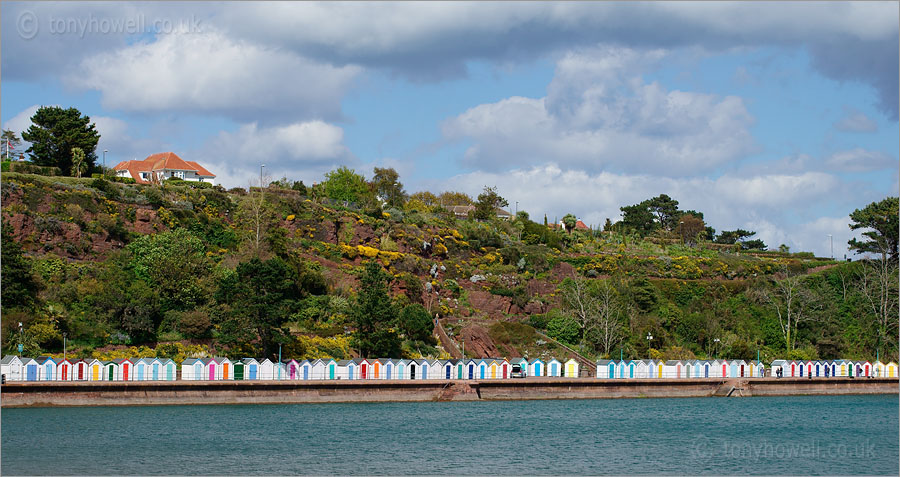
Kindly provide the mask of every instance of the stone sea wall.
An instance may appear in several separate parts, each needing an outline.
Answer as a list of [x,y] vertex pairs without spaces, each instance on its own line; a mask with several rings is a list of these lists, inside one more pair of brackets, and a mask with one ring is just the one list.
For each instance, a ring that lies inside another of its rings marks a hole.
[[598,380],[594,378],[529,378],[516,380],[338,381],[291,381],[271,382],[237,381],[111,382],[60,382],[8,383],[0,387],[0,406],[5,407],[53,406],[115,406],[213,404],[266,404],[344,402],[460,401],[493,400],[561,399],[627,398],[646,397],[736,397],[792,395],[897,394],[900,386],[897,378],[853,379],[848,378],[802,379],[751,378],[747,379],[665,379]]

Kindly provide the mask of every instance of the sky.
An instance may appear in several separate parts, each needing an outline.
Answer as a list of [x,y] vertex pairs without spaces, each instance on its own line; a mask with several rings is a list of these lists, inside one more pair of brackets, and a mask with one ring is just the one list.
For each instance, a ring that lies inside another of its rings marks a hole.
[[221,3],[3,2],[0,6],[0,122],[3,128],[23,132],[40,105],[74,107],[91,118],[101,135],[97,154],[110,165],[167,150],[205,165],[225,187],[247,187],[263,169],[268,176],[317,183],[330,170],[344,164],[371,179],[374,167],[395,167],[408,192],[454,190],[476,196],[486,186],[495,186],[513,210],[526,210],[535,221],[556,220],[571,212],[593,227],[622,218],[620,208],[664,193],[679,201],[681,209],[703,211],[707,224],[718,230],[749,229],[773,249],[782,244],[821,256],[846,255],[851,211],[898,193],[898,89],[898,2],[735,2],[417,3]]

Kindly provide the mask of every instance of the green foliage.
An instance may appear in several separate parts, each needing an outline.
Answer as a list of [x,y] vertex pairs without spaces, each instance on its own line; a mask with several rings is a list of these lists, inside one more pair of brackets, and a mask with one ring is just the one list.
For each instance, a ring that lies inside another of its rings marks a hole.
[[554,313],[547,323],[547,335],[559,341],[567,344],[574,345],[580,341],[581,331],[579,324],[571,315],[560,313]]
[[381,200],[389,207],[398,208],[403,206],[407,199],[407,195],[403,188],[402,184],[399,180],[399,175],[395,169],[391,168],[383,168],[375,167],[372,182],[372,187],[376,196]]
[[202,242],[187,230],[181,228],[154,235],[141,236],[126,248],[131,253],[130,267],[136,277],[153,286],[163,300],[163,309],[188,310],[204,304],[208,295],[203,286],[203,278],[208,276],[211,265],[205,254],[205,247]]
[[432,345],[436,344],[433,334],[433,322],[431,317],[425,307],[419,304],[410,304],[403,308],[399,316],[399,327],[405,334],[408,339],[422,342]]
[[489,187],[485,186],[482,193],[478,195],[478,199],[475,205],[474,218],[480,220],[489,220],[496,217],[496,209],[508,206],[508,201],[499,195],[496,187]]
[[356,174],[354,170],[342,166],[325,174],[325,180],[323,181],[322,186],[327,197],[333,200],[352,203],[359,205],[367,201],[371,192],[365,179],[362,175]]
[[400,340],[395,331],[389,327],[396,317],[396,311],[388,293],[387,285],[390,279],[390,275],[384,272],[378,262],[374,260],[366,262],[364,272],[360,279],[360,287],[352,313],[356,327],[356,332],[353,337],[352,346],[358,349],[361,357],[380,357],[399,356],[400,348]]
[[285,340],[282,326],[296,309],[297,301],[302,298],[302,290],[298,287],[294,271],[281,259],[276,257],[265,261],[255,258],[238,264],[233,273],[226,274],[220,281],[216,296],[217,302],[229,305],[231,309],[227,331],[240,337],[240,331],[250,330],[252,334],[259,337],[263,356],[271,358],[274,343]]
[[39,108],[31,118],[32,124],[27,131],[23,132],[22,138],[32,144],[27,151],[31,156],[31,160],[37,165],[58,167],[63,171],[73,171],[73,148],[80,148],[84,153],[85,171],[95,168],[96,157],[95,150],[100,137],[95,127],[88,116],[82,116],[80,111],[74,108],[65,109],[55,106]]
[[24,256],[19,242],[13,239],[9,233],[7,224],[5,220],[2,229],[2,238],[0,264],[2,268],[2,303],[4,308],[29,307],[34,303],[40,287],[32,273],[32,265],[31,260]]
[[854,210],[850,215],[852,223],[849,225],[851,230],[868,229],[861,234],[866,238],[863,240],[851,239],[848,243],[851,249],[859,253],[868,253],[885,254],[895,261],[898,259],[898,236],[900,236],[900,197],[887,197],[881,201],[871,203],[864,208]]
[[88,165],[85,158],[85,154],[83,150],[79,147],[74,147],[71,149],[72,159],[71,161],[72,165],[71,175],[80,178],[87,171]]

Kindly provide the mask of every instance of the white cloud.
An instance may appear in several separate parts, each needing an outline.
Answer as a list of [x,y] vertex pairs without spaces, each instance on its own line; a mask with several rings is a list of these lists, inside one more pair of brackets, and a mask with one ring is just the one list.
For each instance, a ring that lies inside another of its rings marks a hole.
[[877,123],[865,114],[855,108],[844,106],[844,115],[839,121],[835,122],[834,127],[840,131],[849,132],[876,132],[878,128]]
[[249,180],[258,176],[260,164],[266,164],[265,173],[275,178],[284,176],[310,183],[337,165],[351,165],[357,161],[343,143],[343,130],[339,127],[320,121],[310,121],[289,124],[284,126],[262,127],[255,123],[241,125],[235,132],[222,132],[192,155],[204,164],[210,163],[210,170],[217,175],[217,182],[229,187],[246,186]]
[[825,162],[826,166],[833,170],[847,172],[866,172],[887,169],[897,169],[898,163],[896,159],[884,153],[876,151],[872,151],[861,148],[857,148],[850,150],[842,151],[832,154]]
[[26,131],[32,124],[31,118],[42,105],[33,105],[27,108],[26,108],[5,122],[2,128],[5,130],[13,130],[21,139],[22,132]]
[[586,53],[568,54],[558,62],[555,76],[548,89],[548,97],[540,99],[514,97],[474,107],[443,123],[443,134],[450,139],[467,139],[475,143],[466,151],[465,162],[470,165],[495,170],[510,166],[522,167],[552,161],[589,170],[622,170],[630,172],[663,172],[674,175],[689,175],[712,170],[729,161],[740,158],[755,148],[749,128],[754,122],[740,98],[679,91],[667,91],[657,83],[644,83],[637,72],[662,57],[662,52],[639,53],[629,49],[606,47]]
[[128,111],[155,112],[220,113],[235,118],[276,116],[295,118],[339,117],[341,97],[360,69],[352,66],[336,67],[315,62],[287,51],[236,40],[216,31],[209,30],[198,33],[184,32],[158,35],[153,42],[141,42],[112,51],[91,56],[82,61],[79,69],[65,77],[68,83],[75,86],[100,91],[104,107]]

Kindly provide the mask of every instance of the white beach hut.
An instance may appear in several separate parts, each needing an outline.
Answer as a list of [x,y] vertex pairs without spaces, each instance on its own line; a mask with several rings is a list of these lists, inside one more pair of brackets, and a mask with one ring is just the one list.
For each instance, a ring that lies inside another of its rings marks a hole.
[[186,358],[181,364],[181,374],[182,380],[200,380],[203,375],[203,364],[201,360],[197,358]]
[[546,365],[540,358],[536,358],[529,361],[528,366],[528,376],[541,377],[546,375]]
[[596,378],[601,379],[614,379],[616,366],[614,361],[606,359],[596,360]]
[[566,377],[575,378],[580,377],[580,366],[578,362],[574,359],[570,359],[565,363]]
[[55,380],[56,366],[56,361],[51,357],[41,357],[36,360],[39,366],[39,381],[51,381]]
[[28,381],[38,381],[39,375],[39,363],[35,359],[27,357],[21,357],[21,380]]
[[103,363],[97,359],[93,359],[88,362],[88,381],[101,381],[103,378]]
[[562,366],[560,362],[554,358],[551,358],[547,363],[547,376],[554,377],[560,377],[562,370]]
[[275,367],[273,362],[267,358],[266,358],[259,362],[258,375],[258,380],[275,380]]
[[25,380],[23,377],[23,372],[22,361],[17,355],[5,355],[0,362],[0,373],[4,376],[7,381],[20,381]]

